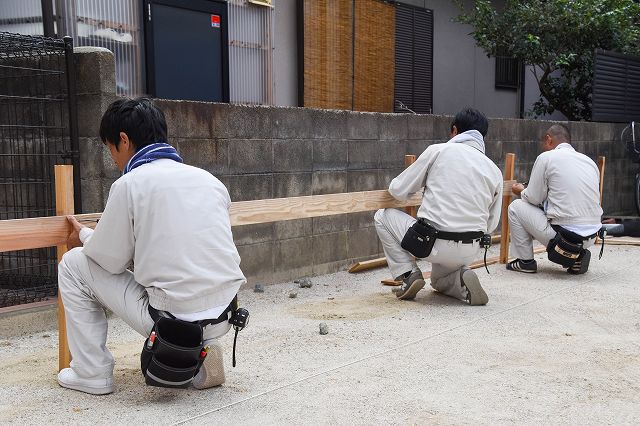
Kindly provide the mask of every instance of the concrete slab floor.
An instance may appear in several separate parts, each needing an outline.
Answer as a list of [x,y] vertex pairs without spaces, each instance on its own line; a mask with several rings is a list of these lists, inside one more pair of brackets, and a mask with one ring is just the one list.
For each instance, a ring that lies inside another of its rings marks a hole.
[[[108,345],[116,359],[114,394],[99,397],[59,388],[55,379],[57,364],[57,334],[53,331],[0,339],[0,423],[20,424],[370,424],[640,424],[640,267],[640,247],[608,246],[601,261],[594,247],[590,272],[581,276],[570,276],[538,254],[539,272],[535,276],[509,272],[501,265],[490,266],[491,275],[480,269],[476,270],[491,300],[486,307],[471,307],[425,288],[412,303],[399,301],[379,280],[389,277],[386,268],[354,275],[343,272],[313,278],[313,288],[301,289],[291,282],[266,287],[265,294],[242,290],[240,300],[251,312],[250,326],[239,334],[238,367],[231,368],[232,333],[223,338],[228,381],[220,388],[205,390],[174,390],[146,387],[139,369],[139,351],[144,340],[117,318],[111,319]],[[319,322],[328,323],[329,335],[319,335]],[[288,298],[294,288],[298,293],[297,299]]]

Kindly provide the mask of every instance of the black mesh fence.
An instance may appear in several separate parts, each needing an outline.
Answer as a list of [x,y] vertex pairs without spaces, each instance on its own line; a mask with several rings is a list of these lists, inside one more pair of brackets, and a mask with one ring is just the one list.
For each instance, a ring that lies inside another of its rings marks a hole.
[[[20,35],[0,32],[0,220],[47,216],[55,215],[54,164],[73,164],[77,158],[77,134],[75,130],[75,94],[69,78],[73,73],[72,45],[70,39],[66,40]],[[57,291],[55,247],[11,252],[0,252],[0,307],[39,301],[56,295]]]

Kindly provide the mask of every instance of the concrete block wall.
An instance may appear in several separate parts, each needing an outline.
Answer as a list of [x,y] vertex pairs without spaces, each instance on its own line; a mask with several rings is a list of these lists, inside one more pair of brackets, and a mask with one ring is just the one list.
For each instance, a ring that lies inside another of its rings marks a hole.
[[[221,104],[185,101],[157,100],[166,116],[169,128],[169,141],[176,147],[187,163],[208,170],[226,185],[234,201],[383,189],[404,169],[404,154],[420,155],[430,144],[446,141],[452,118],[448,116],[391,114]],[[237,227],[232,230],[242,259],[242,269],[252,282],[278,282],[302,276],[322,274],[340,270],[355,261],[378,257],[382,252],[373,223],[373,212]],[[115,97],[112,56],[104,52],[78,54],[80,68],[89,67],[80,77],[91,81],[80,82],[84,124],[81,122],[82,190],[84,211],[102,211],[111,183],[120,175],[98,137],[98,124],[102,113]],[[599,155],[607,155],[605,206],[607,213],[630,212],[633,204],[632,194],[622,182],[631,182],[633,175],[618,138],[622,126],[593,123],[570,123],[576,147],[595,159]],[[516,178],[526,181],[538,152],[537,142],[550,123],[530,120],[492,119],[486,143],[488,156],[502,169],[506,152],[515,152],[517,156]]]

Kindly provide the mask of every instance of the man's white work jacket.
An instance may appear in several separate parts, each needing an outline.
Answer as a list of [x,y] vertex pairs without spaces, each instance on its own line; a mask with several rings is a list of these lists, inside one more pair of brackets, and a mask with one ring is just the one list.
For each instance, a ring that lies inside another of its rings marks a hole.
[[246,280],[239,266],[240,258],[233,241],[229,217],[230,199],[227,189],[219,180],[206,171],[167,159],[160,159],[138,167],[119,178],[112,186],[104,212],[94,232],[87,229],[81,233],[85,254],[103,268],[113,274],[123,273],[133,259],[135,280],[146,288],[151,306],[176,314],[188,314],[228,305]]
[[459,232],[476,231],[491,232],[497,227],[500,217],[502,198],[503,177],[500,170],[485,154],[485,148],[482,135],[476,129],[458,134],[446,143],[431,145],[420,155],[416,161],[391,182],[389,192],[396,199],[405,200],[413,193],[425,187],[422,203],[418,211],[418,216],[426,219],[439,230],[451,232]]
[[521,194],[521,198],[531,204],[541,207],[546,200],[546,214],[551,223],[557,225],[585,225],[600,224],[602,213],[599,188],[600,177],[596,164],[587,156],[578,152],[568,143],[562,143],[552,150],[540,154],[534,164],[527,188]]

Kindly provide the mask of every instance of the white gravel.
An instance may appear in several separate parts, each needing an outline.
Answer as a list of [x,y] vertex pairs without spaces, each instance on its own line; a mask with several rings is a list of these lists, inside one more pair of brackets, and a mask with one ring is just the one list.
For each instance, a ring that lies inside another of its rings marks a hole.
[[[535,275],[506,272],[503,265],[490,265],[491,276],[482,269],[476,270],[491,300],[486,307],[471,307],[425,288],[413,302],[400,302],[380,280],[390,277],[386,268],[358,274],[339,273],[312,278],[313,288],[302,288],[291,282],[266,287],[264,293],[254,293],[252,287],[241,292],[240,301],[252,312],[249,327],[238,336],[238,367],[231,368],[232,333],[224,337],[228,380],[222,387],[205,391],[160,389],[144,386],[137,359],[143,340],[118,319],[111,319],[108,345],[116,357],[115,393],[100,397],[62,389],[56,384],[57,332],[50,331],[10,338],[0,336],[0,424],[172,424],[183,421],[187,424],[479,424],[513,423],[523,424],[640,424],[640,247],[610,246],[600,262],[594,247],[590,272],[581,276],[570,276],[538,254],[539,272]],[[318,331],[320,322],[327,323],[330,333],[322,336]],[[296,299],[288,298],[291,291],[299,292]]]

